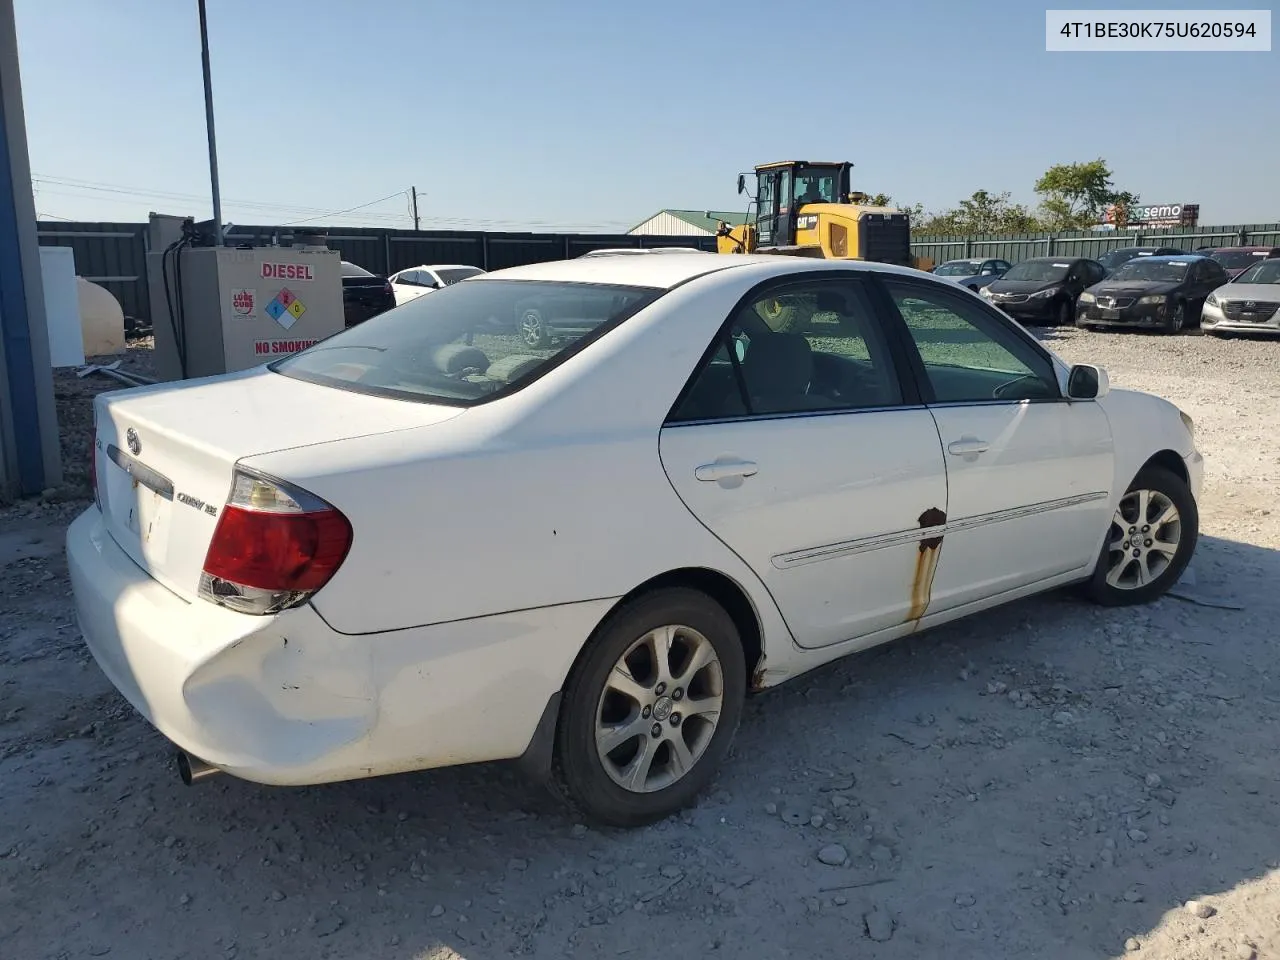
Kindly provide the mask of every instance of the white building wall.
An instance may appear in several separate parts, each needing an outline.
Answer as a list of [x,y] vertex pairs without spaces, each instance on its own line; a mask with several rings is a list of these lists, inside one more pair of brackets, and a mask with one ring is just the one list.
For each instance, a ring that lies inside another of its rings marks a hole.
[[631,235],[689,236],[709,237],[714,236],[713,232],[696,227],[683,220],[668,213],[662,212],[652,217],[627,232]]

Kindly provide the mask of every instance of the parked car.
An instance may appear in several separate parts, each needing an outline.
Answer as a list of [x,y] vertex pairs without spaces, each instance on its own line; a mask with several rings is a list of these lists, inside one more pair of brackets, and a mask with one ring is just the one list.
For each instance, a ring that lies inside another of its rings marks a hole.
[[[519,759],[527,771],[556,778],[579,808],[597,822],[637,826],[669,815],[701,794],[730,750],[746,696],[850,653],[1069,583],[1106,606],[1152,602],[1176,582],[1196,549],[1203,466],[1189,417],[1158,396],[1112,388],[1102,367],[1066,363],[1005,314],[949,282],[889,264],[764,255],[570,259],[509,269],[455,284],[268,365],[227,375],[102,394],[95,400],[94,503],[69,526],[66,550],[79,624],[99,667],[136,709],[178,747],[187,782],[222,772],[268,785],[311,784],[471,762]],[[591,331],[543,357],[528,356],[520,337],[486,325],[537,294],[550,312],[589,290],[617,298]],[[825,318],[812,335],[774,332],[759,308],[788,295],[814,298]]]
[[465,279],[485,273],[483,269],[468,265],[422,265],[398,271],[390,277],[397,304],[403,304],[421,296]]
[[1280,247],[1258,246],[1237,246],[1233,247],[1221,247],[1205,249],[1199,252],[1210,257],[1224,267],[1232,278],[1238,276],[1258,261],[1280,257]]
[[1070,324],[1074,320],[1076,299],[1084,289],[1100,281],[1106,273],[1099,261],[1077,257],[1041,257],[1022,261],[1014,265],[999,279],[981,289],[981,295],[1014,318],[1029,323]]
[[1202,314],[1202,328],[1207,334],[1221,335],[1232,333],[1280,333],[1280,258],[1269,258],[1257,262],[1228,283],[1215,289],[1206,299]]
[[1093,328],[1108,326],[1153,327],[1175,334],[1189,324],[1198,325],[1206,297],[1229,279],[1224,268],[1212,259],[1196,254],[1136,259],[1124,264],[1102,282],[1083,292],[1078,301],[1076,322],[1079,326]]
[[977,259],[961,259],[948,261],[938,266],[932,271],[935,275],[943,277],[977,292],[983,287],[1004,275],[1012,266],[1006,261],[999,259]]
[[341,268],[345,324],[348,329],[397,305],[389,280],[348,261],[341,261]]
[[1175,247],[1147,246],[1135,246],[1111,250],[1101,255],[1097,259],[1109,274],[1125,263],[1133,259],[1142,257],[1178,255],[1187,252]]

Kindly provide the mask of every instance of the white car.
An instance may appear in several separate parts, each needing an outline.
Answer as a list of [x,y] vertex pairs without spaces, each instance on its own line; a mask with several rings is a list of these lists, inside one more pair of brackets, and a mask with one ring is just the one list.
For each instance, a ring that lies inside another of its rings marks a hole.
[[[246,372],[105,394],[96,400],[96,500],[66,535],[69,565],[83,637],[107,677],[177,747],[187,782],[220,771],[268,785],[310,784],[505,758],[558,781],[581,810],[602,823],[636,826],[671,814],[706,788],[734,739],[745,696],[853,652],[1041,591],[1075,583],[1104,605],[1150,602],[1176,582],[1196,546],[1203,465],[1188,417],[1159,397],[1112,388],[1098,366],[1068,366],[1004,314],[948,281],[892,265],[771,256],[689,256],[580,258],[493,272],[388,312],[295,355]],[[536,301],[548,320],[593,304],[594,328],[533,353],[510,320]],[[761,317],[781,314],[793,332],[774,332]]]
[[1201,327],[1206,334],[1217,335],[1236,333],[1257,333],[1280,334],[1280,257],[1258,261],[1241,273],[1233,280],[1217,288],[1206,298],[1201,315]]
[[439,265],[421,265],[399,271],[388,278],[398,306],[426,294],[465,279],[485,273],[483,269],[474,266],[455,264],[443,264]]

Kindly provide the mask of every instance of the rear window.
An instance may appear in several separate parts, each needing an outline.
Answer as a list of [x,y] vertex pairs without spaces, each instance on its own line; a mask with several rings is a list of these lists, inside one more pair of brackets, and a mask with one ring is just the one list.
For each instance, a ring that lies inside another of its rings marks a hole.
[[443,285],[450,285],[464,279],[481,274],[485,271],[478,268],[470,267],[462,267],[458,268],[436,268],[434,271]]
[[470,406],[520,389],[657,298],[663,292],[656,288],[575,283],[485,279],[446,287],[377,316],[268,366],[275,373],[345,390],[414,401]]
[[341,266],[341,274],[345,277],[374,277],[375,275],[367,270],[351,262],[342,261]]

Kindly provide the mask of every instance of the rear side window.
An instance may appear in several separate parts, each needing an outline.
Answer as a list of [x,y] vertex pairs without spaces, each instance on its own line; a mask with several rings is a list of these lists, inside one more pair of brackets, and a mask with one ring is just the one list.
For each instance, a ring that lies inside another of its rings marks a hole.
[[269,366],[276,373],[345,390],[414,401],[470,406],[520,389],[657,298],[663,292],[655,288],[574,283],[485,279],[451,286],[388,311]]

